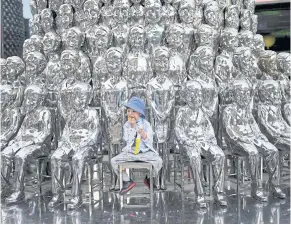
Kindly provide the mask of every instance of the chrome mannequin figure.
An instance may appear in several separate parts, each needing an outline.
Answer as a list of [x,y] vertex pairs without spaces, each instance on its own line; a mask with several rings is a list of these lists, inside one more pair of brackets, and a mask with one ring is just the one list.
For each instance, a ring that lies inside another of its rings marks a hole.
[[56,20],[55,22],[56,17],[56,13],[50,9],[48,8],[42,10],[40,16],[41,14],[41,22],[42,28],[45,33],[52,31],[55,31],[56,27]]
[[115,0],[113,4],[113,25],[112,29],[113,37],[112,44],[113,46],[122,48],[122,49],[126,55],[127,52],[127,47],[126,45],[129,31],[128,20],[129,2],[128,0]]
[[84,24],[84,32],[91,28],[92,26],[97,25],[98,22],[100,18],[100,11],[99,4],[99,0],[86,0],[84,3],[83,7],[83,11],[85,15],[84,18],[85,19]]
[[94,65],[95,62],[98,57],[102,57],[111,44],[112,36],[111,30],[107,26],[99,25],[94,25],[86,31],[86,41],[87,53],[91,60],[91,63]]
[[244,8],[249,10],[251,13],[252,14],[256,13],[255,12],[255,8],[256,2],[255,0],[243,0],[243,4]]
[[128,84],[129,93],[129,97],[136,96],[143,99],[145,103],[147,99],[146,96],[146,86],[149,81],[153,76],[152,72],[150,56],[145,53],[144,54],[145,31],[142,26],[135,26],[130,29],[128,40],[129,49],[129,53],[126,58],[123,69],[123,77],[127,80]]
[[221,28],[221,20],[222,15],[221,15],[219,7],[217,2],[215,1],[208,1],[204,6],[204,22],[209,25],[215,28],[215,30],[219,31]]
[[48,0],[49,8],[55,11],[56,12],[57,12],[61,5],[64,4],[64,0]]
[[70,27],[66,32],[66,34],[62,36],[62,41],[65,49],[68,50],[78,50],[80,51],[83,45],[84,45],[85,39],[85,34],[81,31],[79,27]]
[[195,18],[195,2],[192,0],[181,0],[180,5],[178,13],[182,25],[184,29],[184,31],[183,50],[185,51],[184,57],[183,59],[186,65],[187,65],[191,51],[196,46],[193,46],[194,40],[194,33],[193,22]]
[[221,30],[220,43],[220,53],[222,54],[229,55],[231,58],[233,55],[233,53],[238,46],[238,31],[234,28],[223,28],[225,29]]
[[43,36],[36,35],[32,35],[30,38],[25,40],[23,46],[23,56],[24,60],[26,58],[28,53],[36,51],[42,53],[43,53],[43,45],[42,40],[43,42]]
[[102,4],[103,2],[104,4],[101,9],[101,25],[108,26],[106,27],[112,28],[112,24],[113,10],[112,0],[101,0]]
[[159,24],[161,20],[161,5],[160,1],[152,0],[146,0],[145,3],[145,19],[146,29],[145,27],[146,33],[146,38],[145,49],[146,53],[150,55],[152,57],[155,48],[161,46],[162,46],[163,42],[165,29],[164,26]]
[[34,52],[28,53],[27,57],[25,59],[26,66],[25,70],[26,76],[26,84],[44,84],[45,82],[45,76],[44,71],[46,67],[47,61],[46,57],[41,53],[36,51]]
[[[127,82],[122,76],[122,62],[123,56],[122,49],[114,47],[111,48],[106,51],[106,66],[108,73],[108,80],[101,84],[101,105],[104,112],[105,119],[104,126],[107,138],[106,139],[108,142],[110,147],[109,150],[109,161],[115,156],[119,154],[120,144],[121,139],[122,135],[122,125],[124,121],[124,109],[123,104],[127,102],[128,98],[128,88]],[[116,174],[115,174],[113,170],[111,172],[111,186],[108,190],[118,190],[120,189]]]
[[224,185],[224,166],[225,156],[221,148],[218,147],[212,126],[207,116],[202,109],[202,88],[199,82],[194,80],[186,82],[184,91],[186,103],[186,106],[180,108],[177,114],[175,132],[177,140],[182,149],[187,154],[190,159],[190,166],[191,166],[194,183],[194,190],[196,198],[196,202],[200,208],[205,208],[206,206],[200,174],[201,172],[201,155],[211,162],[214,178],[214,184],[212,188],[214,192],[214,201],[221,206],[226,206],[227,202],[225,199],[223,187]]
[[64,200],[62,194],[64,190],[62,184],[64,173],[64,164],[72,159],[73,186],[72,187],[72,198],[67,207],[72,209],[80,207],[82,203],[82,196],[81,183],[84,171],[85,163],[93,157],[97,152],[97,145],[100,133],[100,127],[99,118],[96,110],[88,107],[89,104],[92,98],[92,89],[90,85],[82,82],[76,82],[73,87],[73,107],[69,115],[57,150],[53,154],[51,158],[52,176],[52,187],[53,197],[49,203],[49,207],[52,208],[58,205]]
[[164,4],[162,5],[161,12],[161,25],[162,23],[165,27],[166,28],[171,24],[177,22],[177,11],[172,5],[172,4],[174,0],[163,0]]
[[24,90],[25,88],[22,81],[22,75],[24,75],[25,68],[25,64],[20,57],[16,56],[11,56],[13,57],[8,57],[6,60],[7,71],[6,76],[7,74],[7,84],[12,86],[14,98],[13,106],[16,108],[21,106],[23,101],[24,94]]
[[163,166],[161,170],[161,184],[159,181],[157,187],[163,190],[167,189],[166,188],[166,180],[169,158],[170,149],[168,147],[167,143],[170,138],[170,118],[175,102],[175,90],[174,83],[167,77],[169,70],[169,60],[170,56],[169,49],[165,47],[159,47],[155,49],[153,63],[154,63],[153,67],[155,76],[148,82],[147,87],[147,100],[149,104],[151,109],[152,125],[155,131],[158,147],[159,154],[162,156],[163,162]]
[[71,5],[67,4],[64,4],[59,7],[56,20],[57,29],[56,32],[61,36],[65,35],[67,29],[68,29],[73,26],[74,18],[74,10]]
[[230,150],[231,150],[235,153],[245,155],[247,158],[247,168],[251,175],[251,195],[256,199],[260,201],[267,201],[267,197],[262,193],[262,182],[259,167],[259,155],[261,154],[266,162],[269,175],[269,184],[274,196],[279,198],[283,198],[286,196],[279,187],[278,171],[279,155],[277,148],[269,142],[267,138],[261,132],[252,114],[251,109],[249,106],[251,101],[251,88],[247,81],[238,79],[233,82],[234,101],[232,105],[227,106],[223,113],[223,124],[225,139]]
[[237,5],[229,5],[226,7],[224,21],[225,19],[225,27],[229,28],[233,28],[237,30],[238,30],[239,26],[240,19],[239,18],[239,9]]
[[44,32],[42,28],[41,19],[41,15],[39,14],[37,14],[33,16],[29,21],[30,35],[36,35],[43,36],[44,34]]
[[144,7],[141,3],[141,0],[131,0],[132,4],[129,9],[128,15],[129,17],[128,22],[130,27],[137,25],[144,25]]
[[238,6],[239,11],[241,11],[243,8],[243,1],[245,0],[231,0],[231,4],[234,5]]
[[14,108],[15,94],[12,85],[3,84],[5,85],[0,84],[1,102],[1,152],[16,135],[18,131],[21,124],[21,120],[20,109],[15,107]]
[[279,82],[272,80],[263,80],[259,87],[259,96],[261,103],[257,105],[257,121],[262,131],[266,136],[270,142],[276,146],[279,150],[284,151],[288,154],[290,153],[291,128],[284,119],[282,115],[281,108],[281,91],[280,87]]
[[250,31],[252,29],[251,24],[252,26],[251,22],[252,24],[251,17],[251,12],[249,10],[245,9],[243,9],[240,14],[240,30],[243,31],[247,31],[245,30]]
[[254,41],[253,46],[252,52],[257,61],[258,61],[260,55],[265,49],[265,45],[263,37],[261,34],[255,34],[253,40]]
[[256,15],[252,15],[251,18],[251,31],[252,31],[255,36],[257,32],[258,22],[258,16]]
[[44,54],[48,60],[53,60],[58,59],[61,51],[62,41],[60,36],[54,32],[49,32],[45,34],[42,40],[42,42]]
[[218,31],[212,27],[206,24],[202,24],[197,28],[197,32],[195,38],[197,46],[197,47],[202,46],[209,46],[213,48],[216,44],[216,42],[218,35]]
[[50,151],[50,143],[52,131],[51,130],[51,115],[49,110],[43,106],[44,100],[47,94],[44,86],[33,85],[27,87],[25,91],[25,96],[22,110],[25,115],[24,120],[15,138],[11,140],[6,148],[1,153],[1,159],[2,165],[1,172],[5,185],[9,179],[14,160],[15,170],[14,192],[6,199],[6,203],[17,203],[25,198],[24,191],[24,179],[26,166],[37,158],[43,156],[47,156]]
[[258,63],[259,67],[262,72],[262,76],[261,79],[263,80],[267,80],[269,79],[274,80],[272,79],[276,80],[278,79],[278,75],[277,62],[277,53],[273,51],[269,50],[265,50],[261,52]]

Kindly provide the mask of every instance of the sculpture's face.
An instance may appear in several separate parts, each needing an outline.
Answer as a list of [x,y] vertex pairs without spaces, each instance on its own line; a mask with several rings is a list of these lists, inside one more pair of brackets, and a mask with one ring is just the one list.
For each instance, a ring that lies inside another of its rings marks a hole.
[[215,26],[215,27],[219,25],[219,17],[220,11],[218,5],[213,3],[214,4],[208,4],[205,9],[204,11],[204,15],[206,23],[211,26]]
[[199,27],[197,26],[201,25],[203,17],[203,12],[202,8],[196,8],[194,12],[194,19],[192,23],[193,25],[193,27]]
[[145,19],[147,23],[151,24],[155,24],[159,22],[161,18],[161,7],[158,5],[155,6],[145,7]]
[[201,46],[214,46],[214,36],[215,30],[209,26],[202,26],[204,25],[200,26],[198,33],[198,45]]
[[202,52],[201,50],[197,58],[199,59],[198,62],[197,66],[199,67],[201,71],[206,72],[208,72],[212,70],[214,65],[214,55],[212,49],[208,48],[205,48]]
[[57,90],[59,84],[62,79],[61,69],[61,65],[60,61],[57,61],[53,63],[48,63],[47,70],[47,75],[46,73],[47,78],[46,81],[46,85],[47,89],[52,90]]
[[286,74],[288,75],[286,76],[290,76],[291,59],[291,55],[288,53],[279,53],[277,59],[278,57],[278,69]]
[[159,74],[163,74],[167,72],[168,72],[169,68],[169,52],[167,51],[157,51],[156,49],[154,56],[154,70]]
[[24,95],[23,107],[25,112],[28,112],[36,108],[41,105],[42,105],[44,98],[42,91],[42,90],[39,86],[33,85],[31,85],[26,88]]
[[32,35],[37,34],[41,34],[43,30],[42,31],[41,16],[38,14],[35,15],[31,18],[29,22],[30,32]]
[[73,20],[73,10],[71,6],[72,5],[64,4],[60,7],[59,12],[57,19],[57,24],[58,28],[61,28],[66,29],[72,26]]
[[167,37],[167,41],[169,46],[174,48],[178,48],[182,46],[183,44],[184,31],[183,28],[175,25],[174,25],[170,27]]
[[121,5],[123,6],[118,6],[114,7],[113,12],[113,18],[116,22],[120,24],[121,23],[126,23],[128,19],[128,17],[129,5]]
[[79,50],[82,46],[84,43],[84,34],[78,29],[80,28],[73,29],[75,28],[72,28],[68,30],[65,36],[65,43],[66,49],[70,49]]
[[242,10],[241,16],[240,19],[240,23],[241,29],[246,30],[250,30],[251,28],[251,15],[249,10]]
[[268,65],[268,70],[271,72],[269,73],[273,73],[277,72],[277,59],[276,55],[272,55],[269,59],[268,62],[267,67]]
[[16,56],[12,56],[12,57],[7,58],[7,79],[11,81],[14,81],[15,79],[16,78],[23,73],[25,69],[25,65],[21,58]]
[[28,53],[35,51],[42,52],[43,46],[42,41],[42,37],[38,35],[33,35],[28,39],[26,39],[23,45],[23,58],[26,58]]
[[264,99],[266,104],[267,103],[268,103],[272,105],[280,105],[281,103],[281,99],[282,97],[280,88],[277,82],[275,81],[270,81],[272,82],[266,81],[271,84],[266,84],[260,89],[259,94],[260,99]]
[[114,51],[110,51],[112,52],[107,53],[106,58],[106,64],[108,72],[112,74],[120,74],[122,70],[122,53],[120,52]]
[[242,54],[240,55],[239,60],[240,68],[244,71],[250,71],[252,60],[253,60],[251,51],[249,50],[246,51]]
[[227,0],[219,0],[215,1],[217,2],[220,9],[224,9],[227,5]]
[[192,23],[194,20],[195,12],[195,8],[189,7],[190,6],[186,7],[180,7],[179,12],[178,10],[179,16],[182,22],[187,23]]
[[93,45],[97,47],[99,49],[107,49],[109,45],[109,39],[110,39],[108,31],[105,30],[100,27],[95,28],[97,29],[91,30],[87,33],[86,37],[88,41],[91,46]]
[[131,47],[136,48],[140,48],[144,46],[144,30],[140,28],[133,28],[130,33],[129,38],[129,43]]
[[255,0],[244,0],[243,3],[244,3],[244,7],[249,10],[253,15],[255,11],[255,3],[256,5]]
[[94,1],[87,1],[85,2],[83,7],[86,20],[87,21],[91,24],[94,24],[98,22],[100,15],[100,10],[97,1],[93,0]]
[[54,33],[50,32],[49,32],[47,33],[46,33],[43,39],[43,47],[45,54],[47,54],[59,51],[61,47],[61,38]]
[[221,43],[220,43],[222,48],[230,51],[234,51],[237,46],[238,48],[238,34],[236,30],[231,30],[223,32],[222,31],[221,39]]
[[202,92],[201,85],[199,88],[198,85],[194,85],[196,86],[190,86],[185,88],[185,99],[186,103],[191,107],[189,108],[195,109],[199,109],[202,105]]
[[32,52],[28,54],[25,61],[26,63],[26,73],[29,74],[38,74],[42,73],[46,66],[46,61],[45,56],[38,52]]
[[231,5],[233,6],[229,6],[226,11],[225,18],[225,23],[227,27],[237,28],[236,29],[239,27],[239,10],[237,6],[235,6]]
[[53,12],[49,9],[44,9],[41,13],[41,21],[42,27],[44,31],[44,32],[48,32],[53,29],[54,29],[54,19]]
[[13,103],[15,99],[15,97],[13,93],[13,90],[10,85],[2,85],[0,89],[0,99],[1,97],[0,102],[1,110],[2,112],[5,108]]
[[248,107],[251,101],[251,91],[247,83],[245,82],[241,85],[235,85],[233,89],[234,93],[234,101],[240,106],[246,108]]
[[231,75],[233,70],[233,66],[231,58],[226,57],[222,56],[218,56],[216,59],[215,64],[214,71],[215,69],[215,74],[218,74],[220,78],[224,81],[229,81],[227,80],[231,78]]
[[61,56],[61,65],[62,73],[63,73],[65,77],[69,77],[73,75],[75,75],[76,72],[80,66],[80,58],[78,52],[71,50],[66,50],[68,51],[64,51]]

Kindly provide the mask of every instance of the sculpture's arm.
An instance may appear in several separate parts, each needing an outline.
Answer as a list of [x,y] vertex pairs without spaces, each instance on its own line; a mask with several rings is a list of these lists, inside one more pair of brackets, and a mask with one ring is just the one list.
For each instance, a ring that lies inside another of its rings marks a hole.
[[216,139],[214,130],[212,125],[208,118],[206,118],[206,130],[205,135],[207,135],[207,137],[208,141],[216,145],[217,145],[217,141]]
[[[258,107],[257,111],[258,115],[258,119],[261,126],[263,126],[266,131],[269,135],[273,137],[277,137],[281,135],[279,133],[278,135],[277,129],[271,126],[270,125],[268,121],[268,112],[264,107],[264,106],[260,104],[260,105],[256,106]],[[257,137],[261,137],[266,140],[268,139],[262,134],[260,129],[253,116],[252,114],[251,117],[251,126],[253,130],[259,136]]]
[[11,138],[12,137],[17,133],[20,127],[21,117],[20,112],[17,110],[13,110],[12,115],[12,123],[10,127],[6,132],[1,135],[1,142],[5,142],[7,145],[7,143]]
[[34,140],[35,144],[40,144],[44,143],[44,142],[48,136],[52,134],[52,125],[51,112],[48,110],[46,109],[40,112],[40,114],[41,122],[40,120],[41,128],[42,129],[39,133],[38,137]]

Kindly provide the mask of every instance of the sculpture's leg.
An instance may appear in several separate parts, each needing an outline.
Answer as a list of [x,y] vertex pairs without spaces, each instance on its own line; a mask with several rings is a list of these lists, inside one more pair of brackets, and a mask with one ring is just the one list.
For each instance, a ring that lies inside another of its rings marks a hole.
[[[120,183],[119,176],[117,176],[114,172],[115,178],[114,176],[115,180],[115,189],[113,190],[118,191],[120,190]],[[118,155],[119,153],[120,155],[120,146],[119,144],[115,144],[114,146],[115,150],[115,154],[114,156]]]
[[166,182],[168,166],[169,158],[169,152],[167,148],[166,149],[166,144],[164,143],[162,143],[160,144],[162,152],[163,166],[161,170],[161,190],[166,190]]
[[40,145],[30,145],[32,146],[25,147],[20,150],[15,156],[15,188],[14,192],[11,196],[6,199],[6,203],[15,203],[20,201],[24,199],[25,195],[24,194],[24,179],[26,166],[27,166],[29,162],[38,157],[48,155],[48,149],[46,149]]
[[10,193],[11,195],[11,184],[9,181],[13,165],[14,152],[12,147],[6,147],[1,154],[1,198],[7,197]]
[[274,196],[278,198],[284,199],[286,198],[286,194],[282,192],[282,191],[279,185],[279,154],[278,150],[274,145],[269,142],[264,141],[260,140],[260,146],[258,146],[258,149],[263,156],[264,157],[269,175],[269,182],[270,188],[273,193]]
[[[162,168],[157,175],[156,182],[157,189],[160,190],[161,188],[162,171]],[[158,148],[157,150],[160,156],[162,155],[162,145],[161,143],[157,143],[157,148]],[[164,164],[164,159],[163,162]]]
[[[110,167],[111,178],[110,176],[111,183],[111,187],[108,189],[111,191],[115,190],[116,178],[117,176],[111,166]],[[109,159],[109,161],[110,163],[112,159],[115,155],[115,149],[113,144],[109,144],[109,149],[108,153]]]
[[205,208],[206,206],[202,184],[201,179],[201,156],[199,150],[195,149],[190,149],[186,151],[190,159],[190,165],[192,170],[193,176],[194,186],[194,190],[196,197],[196,201],[199,207],[201,208]]
[[78,149],[75,154],[72,158],[73,178],[72,195],[72,200],[71,198],[69,205],[68,203],[68,208],[74,209],[79,207],[83,204],[82,198],[82,194],[81,185],[82,179],[84,172],[85,164],[89,159],[90,161],[90,156],[93,156],[94,151],[92,147],[85,147]]

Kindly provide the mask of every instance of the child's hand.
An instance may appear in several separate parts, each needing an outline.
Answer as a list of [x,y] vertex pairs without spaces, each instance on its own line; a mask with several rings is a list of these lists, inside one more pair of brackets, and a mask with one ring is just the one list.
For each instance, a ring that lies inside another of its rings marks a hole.
[[139,135],[143,138],[141,139],[146,139],[147,138],[147,134],[143,129],[139,129],[138,131]]

